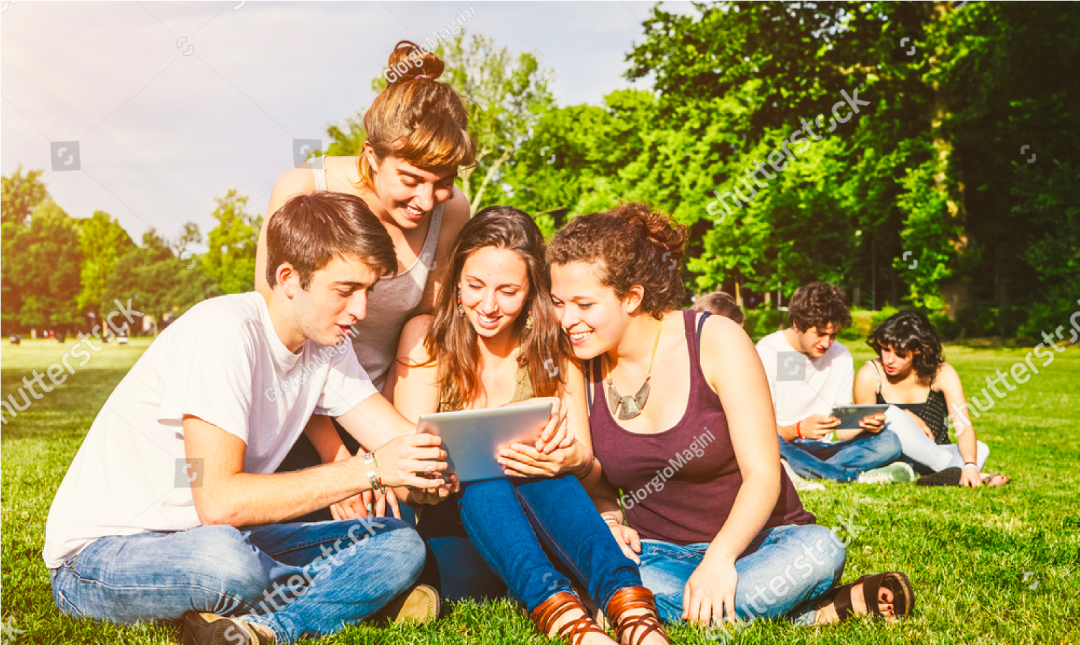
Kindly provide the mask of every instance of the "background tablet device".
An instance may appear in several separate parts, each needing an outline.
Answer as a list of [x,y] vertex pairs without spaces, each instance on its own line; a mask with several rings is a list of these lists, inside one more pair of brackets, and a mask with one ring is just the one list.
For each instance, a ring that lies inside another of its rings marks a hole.
[[448,455],[449,473],[456,473],[462,483],[481,480],[507,477],[501,465],[496,461],[499,449],[514,443],[534,444],[550,418],[552,402],[533,402],[494,408],[427,414],[420,417],[417,424],[417,432],[427,432],[441,437]]
[[866,416],[876,414],[884,414],[888,407],[888,404],[865,404],[861,405],[851,405],[835,406],[830,414],[840,419],[840,425],[835,429],[858,429],[860,420]]

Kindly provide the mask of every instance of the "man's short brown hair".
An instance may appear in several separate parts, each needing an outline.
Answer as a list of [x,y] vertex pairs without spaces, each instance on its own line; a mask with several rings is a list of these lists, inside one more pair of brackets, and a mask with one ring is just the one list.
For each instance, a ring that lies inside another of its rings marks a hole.
[[851,319],[844,291],[834,285],[820,281],[807,284],[796,291],[789,304],[789,316],[794,327],[801,333],[816,327],[819,332],[833,323],[839,328],[850,327]]
[[392,241],[384,226],[359,197],[342,193],[320,192],[292,197],[272,215],[267,225],[267,252],[266,276],[271,289],[276,283],[276,270],[282,263],[288,263],[298,272],[301,289],[307,289],[315,273],[324,268],[335,258],[356,258],[381,274],[396,274],[397,260]]

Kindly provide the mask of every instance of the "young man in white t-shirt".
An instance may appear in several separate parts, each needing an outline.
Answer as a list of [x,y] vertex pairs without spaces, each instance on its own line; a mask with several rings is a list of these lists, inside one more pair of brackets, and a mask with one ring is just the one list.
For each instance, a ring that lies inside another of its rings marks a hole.
[[892,464],[901,456],[899,437],[884,427],[885,415],[870,415],[861,420],[859,430],[837,430],[840,420],[831,414],[833,407],[852,403],[854,371],[852,355],[835,339],[840,330],[852,322],[842,290],[828,283],[813,282],[798,289],[788,304],[792,327],[766,336],[756,346],[765,368],[774,404],[781,455],[798,475],[811,479],[829,479],[842,482],[879,483],[914,480],[914,472],[906,463]]
[[[44,554],[57,604],[65,614],[123,622],[184,619],[182,643],[254,643],[285,642],[332,633],[379,610],[417,580],[425,560],[425,545],[410,525],[392,518],[290,524],[288,520],[375,488],[398,487],[398,496],[412,503],[432,503],[457,488],[456,478],[442,479],[446,455],[438,438],[415,430],[374,388],[347,341],[352,325],[364,316],[369,291],[382,275],[396,271],[397,262],[387,230],[359,198],[333,192],[291,198],[268,223],[270,296],[253,292],[219,297],[198,304],[172,324],[153,343],[114,390],[93,423],[57,493],[47,518]],[[273,473],[314,413],[333,416],[364,446],[380,446],[373,452],[297,472]]]

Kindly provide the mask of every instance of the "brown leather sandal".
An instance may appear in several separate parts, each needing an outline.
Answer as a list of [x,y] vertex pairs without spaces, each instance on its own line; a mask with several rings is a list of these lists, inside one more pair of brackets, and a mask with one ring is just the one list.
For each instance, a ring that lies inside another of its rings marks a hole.
[[[655,598],[651,591],[643,587],[630,587],[619,590],[611,599],[608,604],[605,612],[614,625],[617,633],[617,640],[624,645],[640,645],[649,634],[656,632],[667,641],[668,637],[658,616],[655,604]],[[645,614],[630,616],[623,616],[626,612],[638,609],[647,609]],[[628,635],[628,640],[624,640],[624,635]]]
[[541,632],[546,636],[550,635],[556,622],[563,614],[574,609],[582,610],[583,616],[566,622],[558,631],[554,637],[568,641],[573,645],[580,645],[586,634],[593,633],[607,634],[589,617],[588,612],[576,595],[563,591],[555,594],[534,609],[530,616]]
[[[915,601],[915,595],[909,579],[905,574],[898,572],[886,572],[873,575],[866,575],[849,584],[835,588],[819,597],[819,608],[834,602],[834,608],[839,621],[843,621],[855,615],[851,599],[852,589],[862,582],[863,599],[869,615],[886,618],[905,618],[911,615]],[[886,616],[879,609],[878,592],[882,586],[892,591],[894,612],[893,616]]]

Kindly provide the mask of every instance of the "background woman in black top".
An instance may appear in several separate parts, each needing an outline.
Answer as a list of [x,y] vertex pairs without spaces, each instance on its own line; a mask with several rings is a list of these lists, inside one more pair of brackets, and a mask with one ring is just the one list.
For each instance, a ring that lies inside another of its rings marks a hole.
[[[999,486],[1010,479],[1003,475],[983,475],[981,471],[990,449],[977,439],[960,379],[955,369],[944,360],[941,344],[932,325],[926,315],[916,310],[906,310],[893,315],[870,333],[867,343],[879,355],[877,360],[867,362],[856,375],[854,398],[856,404],[893,403],[887,414],[887,427],[900,437],[904,456],[926,469],[940,473],[932,479],[937,483],[978,487],[984,484]],[[949,439],[947,421],[951,415],[958,443],[954,444]]]

